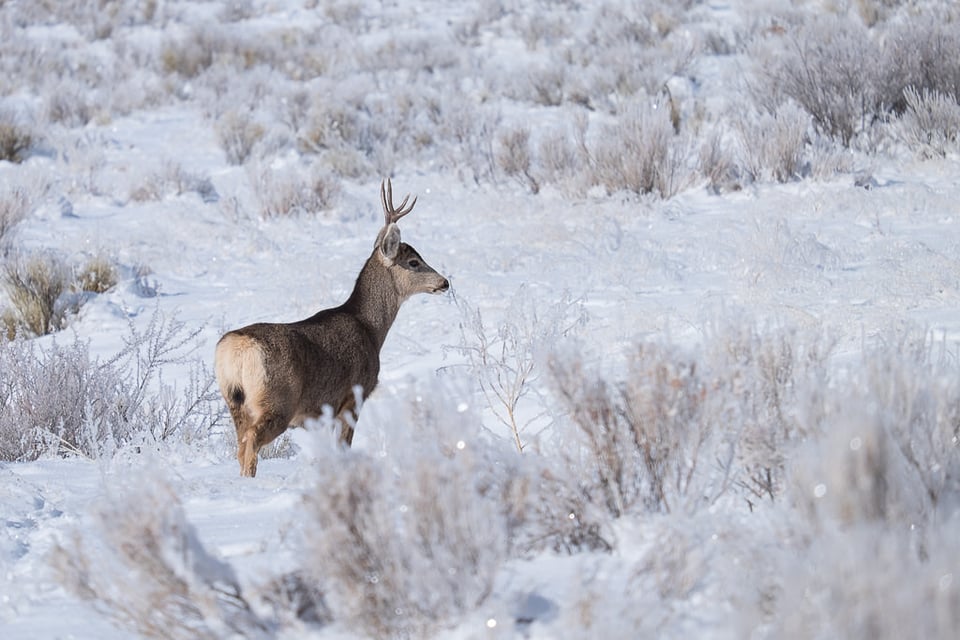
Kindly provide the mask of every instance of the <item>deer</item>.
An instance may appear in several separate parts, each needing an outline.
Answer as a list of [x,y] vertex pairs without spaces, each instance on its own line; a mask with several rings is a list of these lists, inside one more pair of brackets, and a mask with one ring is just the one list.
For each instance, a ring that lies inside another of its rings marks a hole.
[[402,242],[398,221],[411,212],[418,199],[406,195],[398,206],[394,206],[391,180],[382,180],[380,191],[384,220],[371,253],[359,273],[351,294],[341,306],[325,309],[305,319],[290,323],[256,323],[224,333],[215,348],[215,375],[237,431],[237,454],[241,476],[255,477],[260,450],[292,426],[298,426],[332,411],[340,445],[351,448],[360,405],[376,389],[380,368],[380,352],[403,301],[418,293],[441,294],[449,289],[450,282],[431,267],[411,245]]

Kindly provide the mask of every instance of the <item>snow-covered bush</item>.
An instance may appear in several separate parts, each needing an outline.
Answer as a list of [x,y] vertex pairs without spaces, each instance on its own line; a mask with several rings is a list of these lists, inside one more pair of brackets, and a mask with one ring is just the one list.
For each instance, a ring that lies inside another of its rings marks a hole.
[[535,194],[539,192],[540,186],[537,180],[531,173],[532,164],[530,142],[530,132],[528,128],[520,127],[501,131],[497,139],[498,146],[495,151],[497,162],[503,172],[508,176],[516,180]]
[[256,120],[248,110],[231,110],[220,117],[216,124],[218,139],[226,155],[227,162],[234,165],[243,165],[250,158],[259,142],[264,138],[265,130],[264,126]]
[[160,371],[168,364],[190,364],[191,343],[196,339],[196,332],[187,332],[181,322],[155,314],[144,332],[131,327],[122,351],[109,360],[101,361],[92,357],[86,344],[78,341],[65,346],[55,342],[42,347],[35,342],[19,339],[0,343],[0,459],[11,461],[32,460],[45,455],[80,455],[92,458],[111,457],[116,451],[129,445],[160,443],[194,446],[206,442],[222,418],[222,410],[212,373],[200,362],[192,362],[187,378],[178,385],[164,382]]
[[829,15],[812,17],[803,24],[792,25],[787,33],[771,36],[768,43],[774,52],[767,55],[755,54],[759,76],[764,85],[762,100],[773,100],[766,107],[771,112],[785,98],[792,99],[809,113],[819,130],[849,146],[856,136],[883,116],[891,103],[885,89],[881,69],[877,63],[881,58],[881,50],[864,26],[855,20]]
[[242,592],[233,568],[205,549],[188,519],[174,489],[155,473],[110,486],[106,497],[85,520],[83,528],[76,528],[54,547],[50,561],[60,583],[76,596],[102,609],[116,621],[149,638],[201,639],[270,637],[268,626],[253,613]]
[[604,376],[588,371],[579,356],[554,357],[550,363],[550,371],[557,398],[577,428],[577,443],[587,453],[580,480],[593,501],[604,505],[614,518],[639,510],[668,513],[692,510],[702,503],[711,504],[729,488],[732,457],[719,441],[729,435],[717,429],[716,398],[697,362],[671,348],[654,345],[639,345],[629,358],[629,370],[623,382],[610,382]]
[[294,166],[276,170],[269,168],[252,168],[248,171],[259,206],[258,215],[263,219],[319,213],[328,210],[335,204],[340,191],[340,183],[336,177],[317,166],[305,171],[298,167]]
[[631,101],[622,108],[612,123],[600,125],[595,133],[586,137],[590,183],[602,185],[608,192],[629,191],[639,194],[655,194],[665,199],[672,197],[692,181],[692,173],[688,166],[690,151],[686,136],[676,133],[670,105],[640,98]]
[[906,145],[915,150],[923,157],[944,157],[950,152],[954,152],[960,149],[960,102],[957,98],[926,89],[918,90],[912,86],[903,91],[907,106],[896,128],[897,135]]
[[[779,182],[787,182],[801,178],[805,170],[804,163],[806,154],[807,132],[809,116],[790,102],[781,106],[772,114],[763,113],[752,118],[748,116],[738,119],[737,124],[741,163],[745,174],[755,181],[772,180]],[[716,172],[718,167],[711,167]]]
[[314,462],[317,486],[306,491],[302,534],[308,573],[318,584],[334,619],[375,637],[425,637],[455,622],[489,597],[496,574],[508,558],[545,548],[568,551],[609,547],[591,505],[583,504],[574,488],[545,461],[532,455],[520,456],[501,440],[485,434],[475,413],[456,400],[450,387],[436,383],[403,410],[393,406],[382,413],[383,426],[370,450],[337,451],[325,448]]
[[463,300],[457,301],[461,316],[460,329],[460,343],[452,348],[465,357],[471,374],[483,395],[490,410],[508,430],[518,451],[522,452],[535,436],[526,434],[527,429],[546,413],[543,400],[530,406],[532,399],[527,396],[536,395],[540,376],[540,361],[556,340],[571,336],[587,322],[583,301],[566,294],[551,304],[540,304],[526,287],[521,287],[510,300],[503,319],[494,325],[484,320],[482,312]]
[[960,557],[956,533],[960,508],[960,389],[956,358],[923,336],[893,334],[889,343],[870,349],[823,395],[824,409],[810,438],[789,463],[788,492],[797,509],[790,517],[796,535],[791,551],[777,559],[780,585],[771,603],[772,633],[777,637],[835,636],[895,638],[910,635],[947,638],[960,634],[960,596],[955,573]]

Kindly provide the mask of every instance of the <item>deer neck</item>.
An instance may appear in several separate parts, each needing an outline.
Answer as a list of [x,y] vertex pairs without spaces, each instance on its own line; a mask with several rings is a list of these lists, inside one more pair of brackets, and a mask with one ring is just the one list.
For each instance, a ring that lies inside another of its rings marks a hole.
[[387,268],[375,253],[367,260],[356,281],[353,291],[343,307],[355,315],[361,322],[370,327],[377,339],[378,346],[382,347],[387,334],[395,319],[403,300]]

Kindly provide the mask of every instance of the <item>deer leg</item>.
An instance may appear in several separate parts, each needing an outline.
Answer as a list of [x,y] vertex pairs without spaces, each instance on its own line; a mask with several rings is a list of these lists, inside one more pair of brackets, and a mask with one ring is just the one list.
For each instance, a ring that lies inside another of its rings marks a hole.
[[289,417],[285,415],[280,415],[269,411],[262,414],[254,424],[246,430],[242,437],[238,437],[238,458],[240,463],[242,476],[254,477],[256,473],[259,450],[271,442],[289,427]]
[[237,440],[237,456],[242,473],[244,456],[244,435],[247,431],[249,427],[249,417],[247,412],[243,408],[243,404],[228,403],[230,413],[236,428]]
[[354,428],[358,418],[358,413],[356,409],[356,399],[353,393],[347,399],[342,402],[336,416],[336,421],[340,424],[339,442],[347,448],[351,448],[354,432]]

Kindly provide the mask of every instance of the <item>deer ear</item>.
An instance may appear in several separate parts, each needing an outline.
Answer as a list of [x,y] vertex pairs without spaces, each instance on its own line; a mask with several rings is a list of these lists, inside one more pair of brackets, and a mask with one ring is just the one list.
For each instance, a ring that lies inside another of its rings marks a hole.
[[381,240],[379,244],[379,250],[386,259],[391,262],[395,259],[398,253],[400,244],[400,232],[399,228],[395,223],[390,223],[383,232]]

